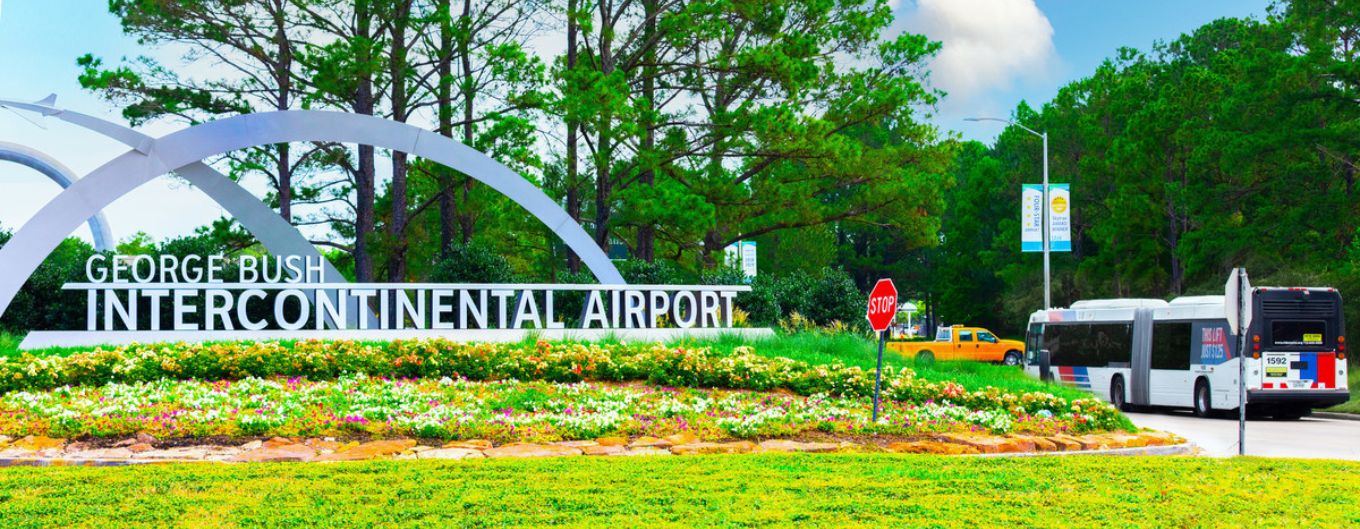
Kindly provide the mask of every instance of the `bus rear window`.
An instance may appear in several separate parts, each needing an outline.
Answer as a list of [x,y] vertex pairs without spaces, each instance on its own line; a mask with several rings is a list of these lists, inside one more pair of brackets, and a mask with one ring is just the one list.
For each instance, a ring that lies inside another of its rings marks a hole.
[[1271,324],[1270,344],[1276,346],[1320,346],[1325,345],[1327,338],[1327,322],[1315,320],[1273,320]]

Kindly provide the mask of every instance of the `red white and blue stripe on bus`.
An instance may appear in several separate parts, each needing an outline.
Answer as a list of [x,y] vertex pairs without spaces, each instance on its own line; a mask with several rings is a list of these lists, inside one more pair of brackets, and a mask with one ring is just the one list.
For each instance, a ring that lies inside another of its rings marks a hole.
[[1066,383],[1071,384],[1083,389],[1091,389],[1090,377],[1088,372],[1088,368],[1083,366],[1079,367],[1063,366],[1057,367],[1059,380]]
[[[1298,353],[1298,363],[1304,364],[1298,369],[1290,369],[1288,378],[1303,381],[1311,381],[1311,389],[1339,389],[1340,387],[1337,383],[1337,361],[1335,353]],[[1282,381],[1278,383],[1272,382],[1263,382],[1261,386],[1265,389],[1284,389],[1289,387],[1288,382]]]

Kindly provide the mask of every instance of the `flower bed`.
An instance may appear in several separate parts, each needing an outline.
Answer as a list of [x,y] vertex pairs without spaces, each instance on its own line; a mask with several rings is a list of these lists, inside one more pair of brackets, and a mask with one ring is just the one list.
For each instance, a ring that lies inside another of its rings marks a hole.
[[870,419],[872,403],[865,399],[816,395],[811,397],[761,392],[664,388],[640,385],[496,381],[386,379],[352,375],[334,381],[270,380],[251,378],[233,382],[160,381],[10,393],[0,397],[0,433],[13,436],[108,437],[147,433],[157,437],[264,436],[407,436],[448,439],[489,439],[498,442],[575,440],[614,436],[663,436],[687,430],[704,439],[790,437],[817,432],[839,436],[910,435],[950,432],[1028,433],[1051,434],[1069,431],[1074,425],[1071,414],[1048,418],[1025,414],[1017,416],[1001,411],[977,410],[946,403],[886,402],[877,424]]
[[[0,360],[0,394],[16,391],[168,380],[240,380],[249,378],[298,377],[315,381],[336,380],[345,375],[361,373],[388,378],[465,379],[476,381],[519,380],[570,383],[584,381],[644,381],[657,386],[757,390],[786,390],[802,396],[823,395],[863,400],[873,395],[874,372],[841,364],[812,364],[781,358],[763,357],[744,347],[725,355],[706,348],[667,347],[657,344],[468,344],[434,339],[376,344],[352,342],[245,343],[194,345],[131,346],[63,356],[40,357],[27,354]],[[912,370],[886,368],[883,377],[883,397],[888,402],[949,404],[972,410],[998,412],[1016,418],[1043,414],[1069,422],[1076,431],[1128,429],[1132,426],[1114,408],[1095,398],[1070,400],[1040,392],[1018,394],[991,387],[970,391],[955,382],[932,382],[917,378]]]

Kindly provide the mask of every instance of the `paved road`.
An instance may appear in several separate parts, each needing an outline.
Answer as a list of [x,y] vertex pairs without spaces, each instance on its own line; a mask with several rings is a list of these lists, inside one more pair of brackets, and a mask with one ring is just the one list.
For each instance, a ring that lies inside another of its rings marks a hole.
[[[1247,455],[1258,456],[1341,459],[1360,460],[1360,421],[1308,417],[1297,421],[1249,420],[1247,424]],[[1238,424],[1236,418],[1219,418],[1201,419],[1187,412],[1126,413],[1137,426],[1173,432],[1191,441],[1213,456],[1231,456],[1237,454]]]

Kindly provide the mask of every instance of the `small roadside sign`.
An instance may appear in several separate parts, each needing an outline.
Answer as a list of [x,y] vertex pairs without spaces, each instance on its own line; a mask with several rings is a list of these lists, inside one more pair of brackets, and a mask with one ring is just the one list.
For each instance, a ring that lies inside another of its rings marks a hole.
[[1245,270],[1234,267],[1225,286],[1225,314],[1233,334],[1241,335],[1250,326],[1251,320],[1250,306],[1252,289]]
[[883,354],[888,334],[887,330],[895,317],[898,309],[897,300],[898,293],[891,279],[886,278],[878,280],[868,296],[868,304],[866,315],[872,329],[879,334],[879,341],[878,356],[874,394],[874,402],[872,419],[875,423],[878,418],[880,406],[881,374],[883,361]]
[[872,329],[876,332],[883,332],[890,326],[897,312],[897,290],[891,279],[879,279],[869,295],[866,316]]

